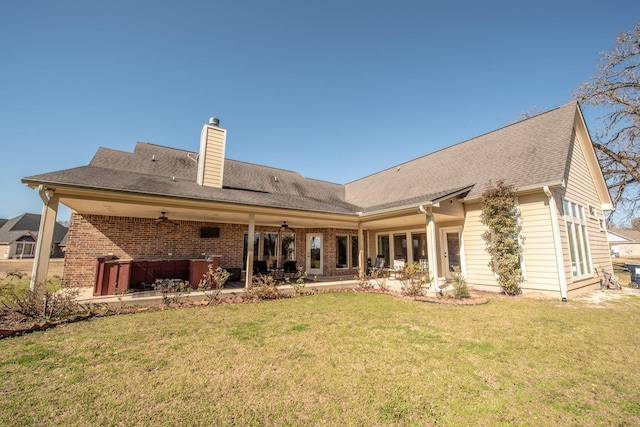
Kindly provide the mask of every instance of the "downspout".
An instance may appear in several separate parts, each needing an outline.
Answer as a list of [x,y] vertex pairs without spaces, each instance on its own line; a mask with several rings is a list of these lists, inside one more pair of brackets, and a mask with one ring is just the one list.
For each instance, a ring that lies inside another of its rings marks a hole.
[[547,195],[549,202],[549,206],[551,218],[555,252],[558,275],[559,280],[561,297],[563,302],[567,302],[567,285],[566,276],[564,273],[564,264],[562,254],[562,248],[559,227],[559,222],[555,199],[552,192],[548,186],[544,186],[542,191]]

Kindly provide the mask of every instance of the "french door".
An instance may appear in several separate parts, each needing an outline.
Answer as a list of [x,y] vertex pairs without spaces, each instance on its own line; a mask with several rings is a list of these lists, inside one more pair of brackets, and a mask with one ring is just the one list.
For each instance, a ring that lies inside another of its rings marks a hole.
[[451,278],[451,273],[457,270],[464,272],[464,264],[462,246],[461,227],[444,227],[440,229],[440,258],[442,262],[441,265],[443,266],[442,277]]
[[316,275],[323,275],[323,249],[322,234],[307,234],[306,269],[307,274]]

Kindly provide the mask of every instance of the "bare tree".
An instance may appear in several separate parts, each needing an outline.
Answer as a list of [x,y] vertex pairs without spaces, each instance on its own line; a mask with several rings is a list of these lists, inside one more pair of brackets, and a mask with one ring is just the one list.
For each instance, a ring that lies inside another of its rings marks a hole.
[[574,95],[582,105],[592,107],[599,113],[598,126],[592,136],[595,149],[614,204],[617,210],[624,212],[626,221],[634,216],[635,210],[640,204],[640,21],[632,31],[621,33],[617,36],[615,48],[611,51],[602,53],[600,62],[596,68],[596,74],[578,88]]

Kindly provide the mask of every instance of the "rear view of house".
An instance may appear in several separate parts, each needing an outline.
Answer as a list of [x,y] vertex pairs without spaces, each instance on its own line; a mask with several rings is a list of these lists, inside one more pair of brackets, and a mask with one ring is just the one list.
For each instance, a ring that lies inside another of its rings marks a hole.
[[[228,135],[216,118],[203,126],[198,151],[186,151],[139,142],[132,153],[100,148],[89,165],[23,178],[23,183],[38,190],[48,213],[55,218],[59,202],[71,207],[72,215],[65,262],[64,280],[75,286],[93,286],[96,294],[113,292],[95,281],[108,258],[110,267],[118,266],[119,284],[135,289],[156,278],[173,274],[188,276],[196,261],[208,257],[226,268],[239,271],[250,285],[255,262],[269,270],[281,268],[286,262],[294,262],[313,276],[356,276],[365,272],[367,260],[379,260],[387,269],[396,262],[418,263],[428,269],[436,284],[447,280],[458,268],[475,288],[499,291],[482,236],[486,229],[480,221],[482,192],[500,180],[516,188],[522,229],[524,290],[565,299],[598,286],[595,266],[611,267],[603,214],[612,206],[578,103],[572,103],[345,184],[332,183],[306,178],[300,173],[223,158]],[[53,219],[44,217],[42,230],[50,230]],[[144,275],[130,273],[144,267]],[[38,262],[47,262],[45,253]]]

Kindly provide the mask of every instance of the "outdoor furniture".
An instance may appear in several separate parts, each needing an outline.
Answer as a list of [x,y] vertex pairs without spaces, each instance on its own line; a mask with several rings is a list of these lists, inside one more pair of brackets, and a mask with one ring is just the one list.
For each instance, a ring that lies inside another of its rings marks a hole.
[[120,260],[115,257],[109,256],[98,257],[94,282],[94,296],[111,295],[116,294],[116,286],[118,292],[153,289],[156,280],[163,279],[174,279],[189,282],[193,288],[197,287],[210,266],[215,270],[219,264],[220,255],[213,255],[210,260],[202,259],[136,259]]
[[[283,266],[283,275],[287,277],[287,278],[291,280],[295,280],[299,278],[300,276],[300,272],[297,267],[297,261],[286,261]],[[290,275],[288,276],[285,275]]]
[[241,281],[241,268],[228,268],[226,269],[230,275],[228,282],[237,282]]
[[267,266],[267,262],[265,261],[254,261],[253,272],[254,275],[268,275],[270,272]]
[[285,277],[285,273],[283,268],[276,268],[272,270],[271,269],[270,273],[273,278],[276,282],[280,281],[284,281]]
[[396,259],[393,261],[393,265],[394,279],[397,279],[402,278],[402,274],[404,270],[405,266],[405,260],[403,259]]
[[377,255],[375,264],[373,267],[369,268],[369,274],[374,273],[372,272],[380,273],[384,272],[385,266],[385,259],[384,255]]

